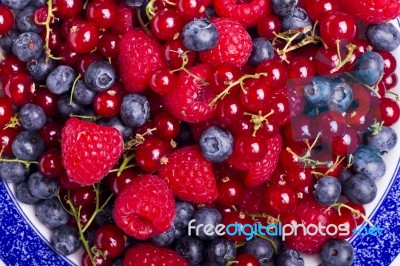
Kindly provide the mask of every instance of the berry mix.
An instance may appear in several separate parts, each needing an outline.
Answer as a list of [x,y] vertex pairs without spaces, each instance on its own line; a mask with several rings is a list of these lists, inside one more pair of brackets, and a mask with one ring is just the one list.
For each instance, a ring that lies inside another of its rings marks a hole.
[[[0,6],[0,46],[4,51],[0,66],[2,93],[0,100],[0,137],[1,141],[0,176],[4,182],[15,184],[15,196],[21,203],[35,205],[37,219],[52,230],[50,245],[61,255],[70,255],[83,248],[81,265],[152,265],[156,266],[209,265],[304,265],[302,254],[319,254],[324,266],[352,265],[355,250],[347,240],[353,235],[352,230],[368,220],[363,206],[375,200],[378,188],[375,182],[384,176],[386,167],[381,155],[393,149],[397,141],[397,134],[390,126],[397,122],[400,112],[396,94],[391,90],[397,85],[396,60],[391,53],[400,45],[400,33],[389,21],[400,15],[400,0],[149,0],[3,0]],[[217,235],[200,228],[196,234],[188,232],[188,224],[194,219],[194,225],[215,227],[219,224],[300,224],[345,225],[350,231],[345,235],[290,235],[285,238],[258,234],[248,241],[244,235]]]

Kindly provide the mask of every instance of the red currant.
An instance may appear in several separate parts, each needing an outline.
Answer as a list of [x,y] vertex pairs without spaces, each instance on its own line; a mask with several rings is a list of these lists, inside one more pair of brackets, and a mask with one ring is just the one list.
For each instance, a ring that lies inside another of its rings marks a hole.
[[267,109],[272,94],[271,89],[268,83],[261,79],[251,79],[243,84],[244,90],[240,90],[240,99],[243,106],[250,112],[257,112]]
[[400,116],[400,109],[398,104],[396,101],[389,98],[382,98],[377,106],[373,107],[371,111],[372,116],[379,121],[383,122],[385,126],[390,126],[397,122]]
[[234,266],[260,266],[260,264],[259,260],[252,255],[244,253],[239,255],[238,255],[232,264]]
[[170,140],[178,136],[180,131],[180,121],[168,112],[160,112],[154,119],[154,124],[156,129],[155,134],[160,138],[166,140]]
[[5,6],[0,6],[0,35],[3,35],[7,33],[13,28],[14,22],[14,18],[13,14],[9,8]]
[[266,136],[265,138],[262,134],[257,134],[254,136],[249,132],[250,133],[245,133],[240,136],[238,136],[234,145],[234,148],[243,159],[247,161],[258,161],[263,159],[267,153],[268,151],[265,144],[266,140]]
[[14,140],[20,131],[20,128],[14,128],[8,127],[10,128],[0,128],[0,139],[1,143],[0,144],[3,150],[1,155],[4,156],[8,156],[13,154],[12,151],[12,144]]
[[188,59],[188,61],[186,65],[187,68],[191,66],[194,63],[196,54],[193,52],[188,50],[184,45],[180,38],[177,39],[172,41],[169,41],[165,44],[164,49],[164,55],[166,63],[173,69],[177,69],[181,67],[183,63],[182,55],[184,52]]
[[53,117],[59,113],[57,104],[59,97],[59,95],[54,94],[47,89],[48,88],[43,88],[39,87],[35,92],[32,102],[40,106],[44,111],[47,116],[52,117]]
[[99,0],[95,0],[91,2],[90,1],[86,8],[86,15],[87,19],[93,23],[100,29],[110,28],[116,21],[118,15],[117,10],[117,5],[112,1]]
[[28,103],[32,100],[35,90],[35,84],[30,76],[26,74],[19,73],[7,79],[3,84],[3,91],[5,96],[10,99],[13,104],[17,106],[22,106]]
[[11,54],[10,54],[5,57],[3,61],[0,62],[0,80],[5,80],[7,77],[12,76],[19,73],[25,73],[26,71],[26,66],[23,62],[19,61],[17,57]]
[[173,73],[167,68],[162,68],[153,72],[149,85],[152,90],[156,93],[163,95],[170,93],[173,90],[177,80],[177,76]]
[[267,188],[265,195],[265,202],[269,209],[273,215],[277,215],[285,212],[296,206],[298,201],[296,191],[288,184],[284,185],[274,184]]
[[97,229],[95,237],[95,246],[104,252],[107,252],[107,258],[113,258],[117,257],[122,254],[125,249],[125,240],[124,235],[121,229],[115,225],[111,224],[106,224]]
[[14,113],[12,105],[12,103],[9,99],[1,97],[0,98],[0,125],[1,127],[7,124],[10,120]]
[[53,150],[49,150],[41,154],[39,161],[39,172],[46,177],[50,178],[59,176],[63,173],[64,169],[63,167],[61,154],[59,151]]
[[343,136],[339,137],[334,137],[332,140],[331,148],[333,152],[334,153],[338,155],[346,156],[355,152],[358,147],[360,143],[360,138],[355,130],[348,128],[347,127],[346,132]]
[[256,70],[257,73],[264,73],[267,75],[263,79],[274,88],[280,88],[285,86],[286,84],[287,79],[288,75],[288,71],[287,67],[285,63],[277,59],[269,59],[271,60],[266,60],[260,63]]
[[357,33],[357,28],[356,23],[353,17],[346,13],[337,11],[334,11],[324,15],[321,21],[320,28],[321,36],[325,43],[330,47],[335,48],[339,45],[343,46],[348,44],[352,42],[355,38]]
[[157,171],[161,168],[163,164],[167,163],[166,157],[172,149],[169,144],[157,138],[153,137],[154,138],[148,138],[141,144],[136,147],[135,155],[138,166],[142,169],[149,172]]
[[339,0],[313,0],[312,2],[309,0],[305,0],[310,4],[307,4],[307,9],[309,17],[314,21],[321,21],[329,12],[336,11],[340,11],[341,9],[341,4]]
[[276,37],[275,33],[276,34],[280,33],[281,29],[281,23],[278,17],[274,15],[268,15],[260,19],[257,25],[257,31],[259,36],[271,40],[275,38]]
[[[242,230],[248,234],[252,233],[251,232],[251,228],[247,227],[243,227],[243,225],[249,224],[253,224],[253,220],[247,215],[243,212],[231,212],[224,215],[222,223],[227,226],[227,225],[232,224],[238,224],[239,227],[241,227],[240,231],[238,230],[240,233]],[[242,242],[246,241],[247,236],[243,234],[235,234],[233,235],[225,234],[225,238],[232,241],[237,242]]]
[[72,51],[79,53],[88,53],[94,50],[97,46],[98,41],[99,37],[99,32],[97,28],[93,23],[86,21],[80,20],[76,20],[71,26],[67,28],[68,32],[67,37],[68,44]]
[[193,0],[189,1],[185,0],[177,0],[176,10],[180,17],[187,21],[190,21],[196,18],[198,19],[201,18],[205,17],[205,12],[207,4],[207,1],[201,0]]
[[95,112],[102,117],[110,118],[115,116],[119,114],[122,102],[122,95],[121,95],[117,92],[111,88],[107,90],[97,93],[93,101],[93,107]]
[[236,205],[239,199],[242,195],[244,189],[244,185],[242,181],[238,178],[230,177],[225,177],[223,178],[217,182],[218,194],[219,195],[217,200],[219,204],[220,204],[225,207],[230,207],[228,206]]
[[56,11],[55,12],[56,17],[59,18],[64,19],[74,17],[79,15],[83,8],[83,1],[81,0],[53,0],[53,4]]
[[152,19],[150,24],[151,26],[152,33],[158,38],[165,41],[176,39],[182,29],[184,25],[183,20],[179,16],[174,10],[166,9],[167,10],[158,11]]
[[119,49],[118,44],[119,39],[118,35],[112,32],[107,32],[103,34],[102,34],[99,40],[98,45],[98,50],[104,57],[111,58],[115,58],[117,57],[119,53]]

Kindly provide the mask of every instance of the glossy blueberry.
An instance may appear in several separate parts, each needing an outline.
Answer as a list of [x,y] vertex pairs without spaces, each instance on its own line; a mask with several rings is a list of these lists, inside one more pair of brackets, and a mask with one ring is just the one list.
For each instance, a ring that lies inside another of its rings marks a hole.
[[42,199],[46,199],[51,198],[56,195],[57,192],[59,187],[58,182],[57,180],[53,179],[49,179],[45,177],[38,172],[34,172],[36,173],[31,174],[28,179],[28,188],[31,194],[36,197]]
[[301,8],[297,7],[296,7],[288,14],[283,17],[281,21],[282,25],[282,31],[294,30],[303,27],[309,26],[313,25],[305,10]]
[[384,61],[381,55],[375,52],[367,51],[361,55],[357,60],[355,64],[355,76],[359,82],[364,84],[371,85],[376,84],[380,79],[383,74],[384,68]]
[[74,99],[70,102],[70,96],[67,92],[67,94],[62,95],[58,101],[57,104],[59,112],[62,116],[67,117],[71,115],[69,114],[81,115],[85,112],[84,108],[80,105],[77,103],[76,103]]
[[60,95],[68,91],[72,87],[73,83],[77,76],[77,74],[74,69],[69,66],[64,65],[60,65],[49,74],[46,80],[46,84],[48,88],[52,93]]
[[351,266],[354,259],[354,251],[352,245],[348,241],[335,239],[331,239],[326,242],[322,247],[320,253],[321,259],[324,266]]
[[101,119],[99,122],[100,125],[103,125],[113,127],[119,131],[122,135],[125,141],[131,138],[133,134],[133,130],[132,127],[129,127],[124,124],[119,117],[112,117],[114,118],[106,119]]
[[395,131],[390,127],[382,126],[379,132],[373,133],[375,132],[368,132],[365,137],[367,145],[382,154],[387,152],[395,147],[397,142],[397,135]]
[[[193,219],[195,220],[191,225],[195,227],[199,227],[198,231],[198,235],[195,231],[197,237],[198,237],[203,240],[210,240],[216,238],[217,236],[214,229],[216,225],[220,224],[222,221],[222,217],[220,213],[217,209],[209,207],[205,207],[198,209],[195,213]],[[206,225],[209,229],[210,227],[211,234],[206,234],[204,229]]]
[[33,18],[36,8],[34,7],[28,6],[21,10],[16,13],[15,20],[15,25],[19,32],[32,32],[39,33],[43,30],[42,29],[34,23],[34,18]]
[[329,176],[323,176],[325,177],[320,178],[314,186],[314,190],[313,194],[316,201],[320,204],[326,206],[332,205],[332,204],[336,203],[340,196],[341,192],[341,186],[339,181],[337,178]]
[[175,239],[175,227],[172,225],[170,229],[163,233],[155,236],[151,238],[152,243],[157,246],[164,247],[166,247],[170,245]]
[[2,0],[2,4],[12,9],[17,10],[22,9],[29,4],[31,0]]
[[46,115],[44,111],[40,106],[30,103],[28,103],[21,108],[19,113],[18,116],[18,120],[20,124],[25,130],[32,131],[36,131],[42,129],[46,123]]
[[351,86],[347,83],[343,82],[334,86],[328,99],[328,109],[335,112],[342,113],[346,111],[350,106],[353,100],[353,92]]
[[346,169],[342,171],[339,177],[339,181],[341,185],[343,185],[345,181],[349,178],[355,174],[349,169],[347,167]]
[[249,64],[255,67],[257,66],[263,61],[271,59],[274,57],[274,49],[270,41],[265,38],[259,37],[256,38],[252,40],[252,51],[248,60]]
[[208,160],[212,162],[222,162],[228,159],[231,155],[233,151],[233,138],[232,134],[228,131],[216,126],[211,126],[204,131],[201,135],[199,140],[199,144],[201,151],[202,155]]
[[142,125],[149,119],[150,113],[150,104],[145,96],[138,94],[132,93],[124,96],[123,101],[121,106],[120,115],[123,122],[128,126],[133,127],[137,127]]
[[18,134],[12,144],[12,152],[18,159],[28,161],[33,161],[37,160],[39,156],[43,153],[44,149],[44,142],[41,136],[34,132],[27,131],[23,131]]
[[176,201],[176,216],[173,223],[176,228],[183,228],[187,227],[188,223],[192,219],[195,212],[193,205],[187,202],[182,201],[178,201],[177,203]]
[[343,195],[350,201],[357,204],[363,204],[361,205],[367,204],[371,202],[375,199],[377,192],[377,187],[374,181],[370,178],[364,175],[360,174],[356,174],[346,180],[343,185]]
[[29,169],[25,164],[18,162],[1,162],[0,172],[0,176],[3,181],[9,183],[15,183],[23,181],[29,174],[30,170]]
[[24,180],[24,181],[17,183],[15,189],[15,196],[16,198],[19,202],[31,205],[33,205],[39,202],[41,200],[40,199],[34,196],[29,192],[27,180]]
[[183,236],[188,234],[188,229],[186,228],[176,228],[175,226],[175,239],[178,239]]
[[77,251],[80,247],[80,241],[78,235],[78,231],[73,227],[69,225],[61,225],[53,230],[50,239],[50,244],[53,248],[56,251],[60,254],[67,256]]
[[46,59],[46,57],[42,55],[39,59],[31,61],[27,63],[27,71],[36,82],[41,82],[46,81],[48,75],[56,68],[56,64],[54,60],[50,58]]
[[245,247],[244,252],[252,255],[258,259],[261,265],[262,264],[263,265],[271,260],[274,253],[274,249],[271,243],[267,240],[260,238],[254,238],[248,242]]
[[145,1],[143,0],[123,0],[123,1],[127,6],[132,7],[141,7]]
[[96,94],[96,92],[90,89],[83,80],[78,80],[76,84],[75,85],[73,92],[73,99],[74,99],[76,103],[83,105],[88,105],[93,103],[93,100]]
[[286,250],[279,254],[279,255],[277,258],[275,266],[304,266],[304,261],[299,252],[294,250]]
[[182,33],[182,40],[184,45],[189,49],[193,51],[205,51],[210,50],[216,46],[218,39],[219,34],[217,29],[213,23],[206,19],[195,19],[184,26]]
[[373,180],[378,180],[382,178],[386,171],[386,165],[382,158],[377,154],[376,150],[368,147],[362,146],[353,154],[353,158],[352,169],[355,173],[359,173],[369,177]]
[[84,75],[85,82],[89,88],[95,91],[100,92],[106,90],[111,87],[114,83],[116,78],[116,74],[114,68],[110,63],[103,61],[95,61],[89,65]]
[[299,0],[271,0],[271,3],[272,9],[276,15],[280,16],[284,16],[288,15],[297,7],[298,1]]
[[236,248],[234,243],[230,241],[223,237],[221,237],[214,239],[206,248],[206,259],[210,264],[211,265],[219,266],[223,266],[227,265],[228,261],[229,261],[233,260],[236,256]]
[[181,256],[187,260],[190,264],[191,265],[195,265],[199,263],[203,260],[204,246],[202,242],[199,238],[192,236],[183,236],[177,240],[175,247],[175,251]]
[[0,47],[5,51],[9,53],[12,52],[12,48],[14,40],[15,40],[18,38],[19,34],[16,30],[12,30],[5,34],[0,37]]
[[64,209],[60,202],[57,198],[53,197],[53,198],[43,200],[38,203],[36,207],[36,215],[40,222],[41,222],[46,226],[52,229],[62,225],[66,224],[68,220],[68,214]]
[[394,51],[400,44],[400,33],[398,29],[391,23],[384,23],[380,24],[372,24],[367,27],[366,35],[373,48],[389,52]]
[[13,41],[12,51],[18,58],[20,61],[25,62],[29,62],[29,61],[37,59],[42,55],[43,51],[44,43],[41,37],[37,34],[33,32],[26,32],[21,34],[20,34],[14,42]]
[[328,103],[329,97],[332,91],[333,85],[331,80],[326,78],[317,76],[318,77],[314,77],[310,84],[305,87],[304,90],[304,95],[307,100],[312,104],[317,107],[323,107],[327,105]]

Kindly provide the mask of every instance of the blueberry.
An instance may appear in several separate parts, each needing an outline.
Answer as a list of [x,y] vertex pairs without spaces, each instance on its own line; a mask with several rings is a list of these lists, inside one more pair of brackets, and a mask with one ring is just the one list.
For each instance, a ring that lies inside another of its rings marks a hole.
[[400,33],[394,25],[390,23],[381,23],[383,24],[369,25],[366,32],[367,38],[371,44],[375,49],[390,52],[394,51],[400,44]]
[[188,231],[188,229],[186,228],[178,228],[174,227],[175,229],[175,239],[179,239],[181,237],[185,235],[187,235]]
[[53,230],[53,231],[50,238],[50,244],[53,248],[54,250],[63,255],[66,256],[76,252],[80,247],[80,241],[79,239],[77,230],[73,227],[69,225],[61,225]]
[[96,94],[96,92],[90,89],[83,80],[78,80],[76,84],[75,85],[73,92],[73,99],[74,99],[76,103],[83,105],[89,105],[93,103],[94,98]]
[[28,6],[21,10],[16,13],[15,18],[15,24],[19,32],[32,32],[39,33],[43,30],[41,28],[34,23],[34,19],[33,17],[36,9],[37,8]]
[[110,63],[103,61],[95,61],[89,65],[84,75],[85,82],[89,88],[95,91],[100,92],[109,89],[114,83],[116,78],[116,74],[114,68]]
[[353,93],[352,89],[350,85],[344,82],[342,82],[333,87],[333,88],[329,97],[328,102],[328,109],[335,112],[341,113],[346,111],[350,106],[353,100]]
[[371,202],[375,199],[377,192],[377,187],[374,181],[370,178],[364,175],[360,174],[356,174],[346,180],[343,185],[343,195],[350,201],[354,203],[363,205]]
[[380,79],[383,74],[384,68],[384,61],[381,55],[375,52],[367,51],[361,55],[357,60],[355,64],[355,76],[359,82],[364,84],[371,85],[376,84]]
[[[220,213],[217,209],[208,207],[204,207],[199,209],[195,212],[193,219],[196,221],[192,223],[192,226],[195,226],[198,230],[199,231],[195,233],[200,239],[205,240],[209,240],[213,239],[217,237],[217,235],[214,229],[216,225],[220,224],[222,221],[222,217]],[[204,229],[206,225],[211,233],[210,234],[206,234]]]
[[134,127],[138,127],[142,125],[149,119],[150,113],[150,105],[146,97],[139,94],[132,93],[124,96],[121,107],[120,114],[122,120],[127,126]]
[[296,7],[288,14],[283,17],[281,21],[282,23],[282,31],[295,30],[304,27],[313,25],[305,10],[301,8],[297,7]]
[[53,198],[43,200],[38,203],[36,207],[36,215],[40,222],[41,222],[46,226],[52,229],[65,224],[68,222],[68,214],[57,198],[53,197]]
[[15,196],[16,198],[19,202],[31,205],[33,205],[39,202],[41,200],[30,193],[28,188],[28,184],[27,180],[24,180],[24,181],[17,183],[15,189]]
[[221,237],[214,239],[206,248],[206,259],[210,264],[211,265],[219,266],[223,266],[227,265],[228,261],[233,261],[236,256],[236,248],[234,243],[230,241],[223,237]]
[[72,114],[78,115],[82,115],[85,111],[83,107],[77,103],[72,99],[71,104],[70,102],[70,96],[69,94],[65,94],[61,96],[57,103],[58,108],[59,112],[62,116],[67,117],[71,115]]
[[29,4],[31,0],[2,0],[2,4],[12,9],[17,10],[23,9],[23,8]]
[[131,138],[132,138],[133,133],[133,129],[132,128],[127,126],[123,123],[119,117],[112,117],[114,118],[107,119],[103,119],[99,120],[99,124],[101,125],[108,126],[112,127],[116,129],[120,132],[124,139],[124,140],[128,140]]
[[29,61],[37,59],[42,55],[43,51],[44,44],[42,38],[37,34],[33,32],[26,32],[21,34],[20,34],[14,42],[13,41],[12,51],[18,58],[20,61],[25,62],[29,62]]
[[221,128],[215,126],[211,126],[204,131],[201,135],[199,140],[199,144],[201,151],[202,155],[208,160],[215,163],[220,162],[226,161],[231,155],[233,151],[233,138],[232,134],[228,131]]
[[46,59],[46,58],[43,54],[39,59],[31,61],[27,63],[27,71],[36,82],[41,82],[46,81],[48,75],[55,69],[56,65],[55,60],[54,60],[50,58]]
[[339,177],[339,181],[341,185],[343,185],[345,181],[349,178],[354,174],[350,169],[346,168],[346,169],[342,171]]
[[376,150],[381,154],[386,153],[390,150],[394,148],[397,143],[397,135],[395,131],[391,128],[390,127],[382,126],[379,131],[380,132],[373,133],[375,132],[368,132],[365,137],[366,138],[366,142],[368,146]]
[[13,52],[12,51],[13,42],[18,38],[19,34],[16,30],[12,30],[5,34],[0,37],[0,47],[5,51],[9,53]]
[[182,39],[184,46],[193,51],[205,51],[210,50],[217,45],[218,39],[219,34],[217,29],[214,24],[207,19],[195,19],[185,25],[182,31]]
[[1,162],[0,175],[1,179],[5,182],[10,183],[15,183],[23,181],[29,174],[30,173],[30,169],[25,164],[18,162]]
[[315,188],[313,194],[316,201],[320,204],[326,206],[332,205],[332,204],[336,203],[340,196],[341,192],[341,185],[338,179],[334,177],[328,176],[324,176],[318,180],[314,187]]
[[351,266],[354,259],[354,251],[352,245],[348,242],[344,240],[332,239],[326,242],[322,247],[320,253],[321,259],[324,266]]
[[252,51],[248,60],[249,64],[255,67],[257,66],[263,61],[271,59],[274,57],[274,49],[270,41],[266,39],[261,37],[258,37],[252,40]]
[[317,107],[322,107],[327,106],[330,94],[331,94],[333,87],[332,81],[329,79],[322,77],[316,76],[318,77],[314,77],[310,84],[305,87],[304,90],[304,95],[307,100],[312,104]]
[[177,240],[175,247],[175,251],[181,256],[187,260],[190,264],[190,265],[194,265],[199,263],[203,260],[204,246],[202,242],[199,238],[191,236],[183,236]]
[[41,136],[34,132],[27,131],[23,131],[18,134],[14,140],[12,144],[12,152],[18,159],[28,161],[33,161],[37,160],[39,156],[43,153],[44,149],[44,142]]
[[192,219],[195,212],[193,205],[187,202],[182,201],[178,201],[177,203],[176,201],[176,216],[173,223],[176,228],[183,228],[187,227],[188,223]]
[[352,169],[355,173],[359,173],[367,176],[376,181],[383,177],[386,171],[386,167],[385,163],[382,158],[378,155],[374,149],[367,147],[362,146],[353,154],[353,158]]
[[118,260],[114,260],[111,266],[123,266],[123,260],[121,259],[116,259]]
[[47,0],[32,0],[30,4],[31,6],[38,7],[46,6],[47,4]]
[[69,66],[64,65],[60,65],[49,74],[46,80],[46,84],[48,88],[52,93],[60,95],[68,91],[72,87],[73,83],[77,76],[77,74],[74,69]]
[[271,3],[272,9],[275,14],[279,16],[286,16],[293,12],[296,7],[297,7],[298,1],[299,0],[271,0]]
[[50,179],[46,178],[38,172],[31,174],[28,179],[28,188],[31,194],[36,197],[42,199],[46,199],[51,198],[56,195],[57,192],[59,187],[58,182],[58,181],[54,179]]
[[164,247],[166,247],[170,245],[175,239],[175,227],[172,225],[170,229],[169,229],[165,232],[155,236],[151,238],[152,243],[157,246]]
[[20,124],[25,130],[32,131],[36,131],[42,129],[46,123],[46,115],[44,111],[40,106],[30,103],[28,103],[21,108],[19,113],[18,116],[18,120]]
[[258,259],[261,265],[263,265],[271,260],[274,253],[274,249],[271,243],[267,240],[260,238],[254,238],[247,243],[245,247],[244,252],[252,255]]
[[277,258],[275,266],[304,266],[304,261],[298,251],[292,250],[284,250]]
[[111,204],[107,204],[98,214],[97,216],[96,214],[95,221],[96,225],[99,227],[106,224],[114,223],[113,216],[113,205]]
[[206,18],[209,19],[216,17],[216,13],[214,7],[212,6],[208,6],[205,11]]
[[132,7],[141,7],[145,1],[143,0],[123,0],[123,1],[127,6]]

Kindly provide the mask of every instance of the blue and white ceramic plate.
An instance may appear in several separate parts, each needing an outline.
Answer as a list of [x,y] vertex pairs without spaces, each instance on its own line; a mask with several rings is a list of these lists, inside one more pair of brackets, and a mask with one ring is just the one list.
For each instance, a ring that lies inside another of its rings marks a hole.
[[[40,266],[55,265],[59,266],[80,265],[82,250],[68,257],[57,254],[49,245],[50,231],[36,219],[34,207],[18,202],[14,196],[14,186],[0,181],[0,265],[15,266]],[[400,265],[400,148],[400,140],[393,150],[383,156],[387,167],[386,175],[377,182],[378,194],[375,200],[366,206],[366,214],[373,224],[384,229],[382,236],[377,236],[358,234],[350,240],[355,249],[355,257],[354,266],[396,266]],[[319,257],[304,255],[305,265],[310,266],[319,265]],[[400,123],[393,126],[400,137]],[[400,48],[394,52],[396,58],[400,59]],[[400,78],[400,60],[396,71]],[[400,95],[400,85],[394,90]],[[399,27],[400,20],[392,23]]]

